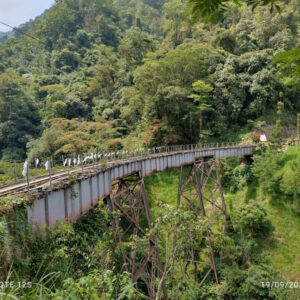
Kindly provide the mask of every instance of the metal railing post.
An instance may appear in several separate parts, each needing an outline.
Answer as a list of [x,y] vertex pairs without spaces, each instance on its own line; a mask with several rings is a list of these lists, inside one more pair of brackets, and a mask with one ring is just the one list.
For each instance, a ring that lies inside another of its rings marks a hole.
[[51,166],[51,159],[50,157],[49,164],[49,173],[50,187],[50,191],[52,191],[52,181]]
[[16,161],[14,161],[14,179],[16,183],[17,181],[17,174],[16,165]]
[[30,186],[29,171],[29,162],[26,167],[26,171],[27,175],[26,173],[27,185],[27,190],[29,191],[30,190]]

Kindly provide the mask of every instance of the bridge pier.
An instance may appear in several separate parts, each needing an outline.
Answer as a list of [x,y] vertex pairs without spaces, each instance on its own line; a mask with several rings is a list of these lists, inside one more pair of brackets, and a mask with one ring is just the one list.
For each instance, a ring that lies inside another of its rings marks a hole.
[[[208,221],[208,226],[205,233],[207,238],[210,257],[204,258],[199,251],[192,248],[187,250],[193,258],[188,260],[188,264],[192,262],[195,266],[195,277],[197,277],[197,264],[205,265],[209,268],[199,284],[202,285],[212,270],[213,271],[216,283],[219,284],[219,279],[215,259],[215,253],[211,243],[212,227],[217,228],[220,232],[224,232],[227,213],[226,210],[226,206],[221,184],[218,167],[215,158],[207,161],[205,160],[196,161],[191,165],[186,168],[188,172],[186,180],[183,182],[184,168],[182,165],[180,172],[177,206],[186,205],[195,215],[195,217],[201,217]],[[222,258],[222,253],[220,253],[220,261]],[[176,243],[176,237],[174,240],[174,246]],[[195,261],[195,256],[199,257]],[[205,260],[201,261],[201,256]]]
[[[155,279],[158,278],[162,281],[162,288],[164,299],[168,299],[168,295],[164,279],[163,268],[159,253],[156,239],[154,235],[149,236],[141,225],[145,218],[147,229],[151,229],[152,218],[145,188],[144,181],[140,172],[128,177],[122,178],[114,182],[111,194],[106,199],[109,208],[112,212],[116,211],[120,212],[121,218],[115,217],[113,223],[114,235],[116,249],[122,249],[121,252],[123,263],[122,268],[131,273],[133,282],[137,283],[141,281],[147,286],[149,297],[154,300],[158,291],[155,285]],[[123,244],[126,246],[124,250]]]

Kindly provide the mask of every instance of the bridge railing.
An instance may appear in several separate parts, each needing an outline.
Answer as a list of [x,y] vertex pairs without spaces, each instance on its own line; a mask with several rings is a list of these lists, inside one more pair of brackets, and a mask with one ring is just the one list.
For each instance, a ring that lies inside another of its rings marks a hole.
[[[189,151],[214,148],[253,146],[251,144],[236,142],[228,142],[226,143],[205,143],[201,144],[179,145],[175,145],[156,147],[134,149],[132,150],[122,150],[105,153],[93,153],[81,156],[79,155],[68,156],[62,157],[61,163],[56,162],[54,165],[54,159],[48,158],[39,158],[39,163],[37,167],[34,161],[28,163],[28,172],[26,172],[26,176],[20,178],[20,175],[17,175],[16,166],[16,162],[14,165],[14,183],[22,182],[27,180],[28,184],[33,180],[38,178],[42,178],[56,174],[60,172],[67,171],[69,172],[75,169],[82,168],[82,172],[86,168],[100,164],[123,159],[131,159],[135,157],[147,156],[148,155],[168,153],[172,152]],[[45,169],[44,165],[48,160],[50,167],[47,172],[44,170],[45,175],[32,176],[29,171],[36,169]],[[13,184],[13,181],[2,185],[0,187]],[[53,168],[55,165],[56,172],[53,172]]]
[[236,146],[240,146],[242,144],[236,143],[206,143],[202,144],[198,144],[182,145],[166,146],[150,148],[146,149],[149,154],[160,153],[170,152],[179,151],[184,151],[201,149],[210,148],[230,147]]
[[120,159],[131,158],[136,157],[153,154],[166,153],[180,151],[188,151],[205,149],[210,148],[219,148],[230,147],[249,146],[253,146],[253,144],[249,144],[233,142],[228,142],[226,143],[210,143],[198,144],[180,145],[176,145],[166,146],[147,148],[143,148],[132,150],[124,150],[115,152],[111,155],[107,154],[101,155],[100,159],[101,158],[105,158],[109,161]]
[[168,153],[172,152],[185,151],[201,150],[202,149],[215,148],[238,147],[253,146],[253,143],[230,142],[225,143],[206,143],[200,144],[178,145],[174,145],[157,147],[143,148],[136,149],[132,150],[123,150],[112,152],[106,153],[94,154],[84,157],[89,157],[88,159],[82,158],[80,165],[87,166],[92,166],[104,161],[110,162],[122,159],[130,159],[136,157],[147,156],[147,155]]

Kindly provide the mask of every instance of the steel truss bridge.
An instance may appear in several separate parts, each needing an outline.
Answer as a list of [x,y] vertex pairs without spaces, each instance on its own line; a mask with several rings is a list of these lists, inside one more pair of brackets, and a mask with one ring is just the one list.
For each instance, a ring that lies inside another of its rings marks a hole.
[[[251,157],[254,153],[255,145],[223,144],[217,145],[197,145],[175,146],[156,148],[155,153],[148,153],[144,155],[113,160],[104,164],[100,163],[58,172],[53,174],[51,188],[47,176],[38,177],[32,180],[28,192],[26,182],[11,184],[0,188],[0,196],[11,195],[27,196],[30,204],[27,211],[27,219],[38,227],[42,228],[46,225],[52,227],[59,221],[75,221],[98,204],[101,198],[110,211],[119,211],[121,219],[115,218],[112,224],[116,244],[129,241],[130,237],[135,237],[130,250],[123,250],[123,268],[132,274],[133,282],[140,283],[147,287],[149,298],[154,299],[157,289],[156,281],[160,278],[164,299],[169,299],[163,273],[163,266],[158,249],[158,244],[155,236],[146,234],[147,229],[151,229],[152,218],[144,182],[144,177],[155,173],[174,168],[180,168],[177,205],[186,207],[197,217],[206,218],[211,226],[221,231],[225,230],[227,212],[220,179],[217,160],[222,158],[235,157]],[[204,234],[207,242],[209,255],[205,257],[198,254],[199,250],[187,249],[190,263],[195,265],[195,273],[199,264],[207,269],[200,283],[202,284],[211,272],[218,284],[219,280],[216,264],[216,257],[221,262],[223,253],[216,253],[212,247],[211,240],[212,230],[207,229]],[[148,241],[142,258],[135,253],[137,245],[138,236]],[[147,221],[146,227],[142,219]]]

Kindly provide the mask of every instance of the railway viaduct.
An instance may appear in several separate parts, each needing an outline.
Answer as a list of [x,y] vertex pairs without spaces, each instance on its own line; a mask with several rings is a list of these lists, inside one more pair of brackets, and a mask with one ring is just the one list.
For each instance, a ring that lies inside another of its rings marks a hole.
[[[123,269],[132,273],[132,280],[147,287],[150,298],[154,299],[157,292],[156,278],[160,278],[162,282],[161,287],[164,299],[169,299],[163,275],[163,264],[160,258],[157,241],[154,235],[148,236],[140,221],[141,216],[147,220],[147,227],[151,230],[152,222],[151,213],[144,184],[144,177],[155,173],[174,168],[180,168],[177,206],[184,205],[195,213],[195,217],[205,217],[214,228],[219,227],[219,231],[224,231],[227,217],[226,208],[217,163],[217,159],[232,157],[248,157],[254,154],[255,145],[221,145],[191,145],[156,148],[155,152],[159,152],[136,157],[118,159],[108,162],[62,172],[54,173],[51,188],[48,180],[44,177],[35,179],[30,191],[26,192],[26,183],[12,184],[0,189],[0,196],[4,194],[26,194],[30,201],[27,211],[27,220],[42,229],[45,225],[53,227],[56,222],[66,220],[73,222],[98,205],[100,198],[104,201],[110,211],[119,211],[124,221],[115,218],[112,224],[115,238],[115,244],[130,240],[132,235],[141,236],[148,239],[149,246],[142,259],[136,257],[134,244],[131,250],[123,252]],[[215,253],[211,244],[211,237],[212,231],[207,230],[205,234],[209,245],[210,256],[201,263],[207,267],[200,285],[205,281],[209,274],[213,272],[217,284],[219,281],[215,259],[222,259],[222,253]],[[188,176],[184,176],[184,167],[188,172]],[[195,249],[191,249],[193,258]],[[193,261],[195,265],[200,262]]]
[[28,209],[28,220],[43,226],[45,225],[52,226],[58,221],[68,220],[73,221],[77,219],[92,208],[98,204],[99,198],[104,198],[111,195],[113,181],[138,173],[141,178],[165,170],[193,164],[197,159],[206,158],[213,158],[217,159],[221,158],[234,157],[252,156],[254,151],[254,146],[250,145],[248,146],[223,146],[204,148],[200,149],[178,150],[174,147],[174,151],[165,152],[127,159],[117,160],[107,164],[106,168],[91,168],[89,171],[79,175],[76,182],[70,182],[65,185],[58,179],[58,184],[53,186],[52,192],[48,190],[48,185],[43,187],[35,194],[33,203]]

